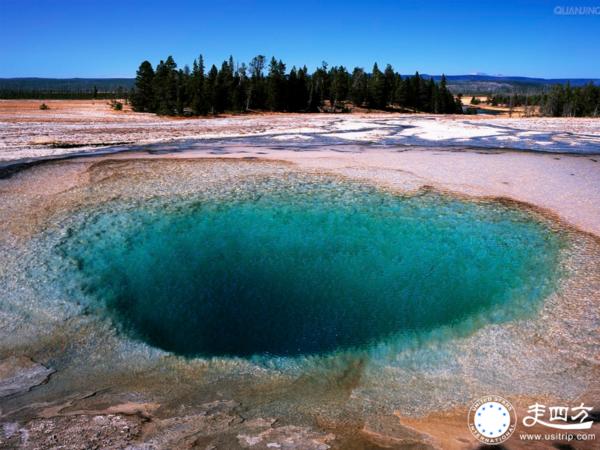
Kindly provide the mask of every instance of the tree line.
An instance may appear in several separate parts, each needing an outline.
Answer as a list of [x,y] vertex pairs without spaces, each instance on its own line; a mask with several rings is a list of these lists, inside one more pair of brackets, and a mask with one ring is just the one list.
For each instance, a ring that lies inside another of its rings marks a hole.
[[566,85],[555,85],[548,93],[543,95],[540,101],[540,111],[542,115],[558,117],[582,117],[587,116],[596,117],[600,116],[600,87],[590,83],[582,87],[578,87],[572,88],[568,82]]
[[516,107],[526,107],[535,106],[539,107],[539,114],[543,116],[558,117],[600,117],[600,86],[596,86],[592,82],[580,87],[572,87],[568,81],[565,85],[559,84],[553,85],[549,91],[538,94],[526,95],[528,94],[503,94],[491,95],[489,98],[489,103],[494,106],[501,105],[508,105]]
[[69,78],[65,79],[47,78],[0,78],[0,98],[9,99],[120,99],[126,99],[134,84],[134,80],[126,78]]
[[123,99],[127,100],[131,90],[120,87],[110,91],[100,91],[96,88],[80,90],[61,89],[57,90],[35,89],[0,89],[0,99],[34,99],[47,100],[51,99],[80,100],[100,100]]
[[351,73],[343,66],[329,66],[325,62],[311,74],[305,66],[288,70],[283,62],[273,57],[267,64],[266,58],[260,54],[247,63],[236,64],[232,57],[224,61],[218,69],[214,64],[207,71],[202,56],[194,60],[191,68],[187,65],[180,69],[171,56],[159,62],[155,68],[149,61],[142,61],[136,74],[135,86],[130,96],[132,106],[135,111],[156,113],[166,115],[214,115],[225,112],[242,112],[262,110],[288,112],[325,112],[347,111],[350,105],[380,110],[395,109],[445,114],[462,113],[462,103],[451,94],[444,75],[438,84],[432,79],[424,78],[417,73],[413,76],[403,77],[388,64],[383,71],[375,63],[370,73],[357,66]]

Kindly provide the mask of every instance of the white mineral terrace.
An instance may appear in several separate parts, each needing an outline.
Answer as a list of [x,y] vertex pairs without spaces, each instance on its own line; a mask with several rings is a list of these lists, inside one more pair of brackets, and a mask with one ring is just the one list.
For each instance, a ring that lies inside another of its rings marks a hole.
[[161,117],[151,114],[111,111],[104,102],[47,102],[51,109],[44,111],[38,109],[39,101],[17,101],[0,100],[0,161],[6,161],[94,151],[116,145],[146,145],[161,142],[193,141],[208,142],[215,140],[261,138],[261,142],[279,143],[284,145],[359,144],[394,146],[406,146],[411,145],[513,149],[581,154],[600,153],[600,120],[575,118],[528,118],[524,119],[492,118],[484,116],[440,116],[393,114],[278,114],[248,115],[212,118],[192,118],[182,119]]

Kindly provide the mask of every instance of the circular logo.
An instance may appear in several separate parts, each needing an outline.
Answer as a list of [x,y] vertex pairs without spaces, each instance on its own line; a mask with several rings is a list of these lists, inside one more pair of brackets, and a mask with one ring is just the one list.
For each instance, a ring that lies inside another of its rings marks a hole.
[[513,433],[516,427],[517,420],[516,413],[512,405],[505,399],[499,396],[491,395],[479,399],[474,402],[471,407],[468,414],[468,425],[471,432],[476,439],[486,444],[492,445],[499,444],[507,440]]

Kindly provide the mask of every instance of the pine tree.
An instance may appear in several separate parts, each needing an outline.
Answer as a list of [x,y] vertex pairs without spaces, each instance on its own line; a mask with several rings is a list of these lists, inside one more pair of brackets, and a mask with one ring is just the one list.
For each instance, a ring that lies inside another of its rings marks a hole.
[[185,108],[189,103],[188,98],[188,94],[189,90],[188,81],[190,77],[190,68],[186,65],[182,71],[181,69],[177,72],[176,83],[176,110],[178,115],[183,115]]
[[574,94],[569,81],[567,81],[564,91],[562,111],[562,116],[569,117],[573,116],[574,104]]
[[310,78],[310,82],[308,106],[308,110],[312,112],[321,111],[323,107],[324,102],[327,97],[326,92],[328,86],[327,63],[323,62],[321,67],[316,70],[314,74]]
[[300,107],[298,99],[298,89],[299,87],[297,70],[295,66],[293,66],[289,74],[287,81],[286,102],[288,111],[293,112],[299,111]]
[[363,69],[356,67],[353,71],[351,80],[350,93],[350,97],[353,104],[359,107],[363,106],[363,105],[367,99],[367,91],[368,87],[367,80],[367,76]]
[[420,87],[418,93],[419,97],[418,101],[419,105],[419,111],[430,112],[431,110],[432,84],[436,83],[430,79],[428,80],[421,77],[419,83]]
[[542,104],[541,109],[541,113],[548,116],[559,117],[563,115],[563,109],[565,101],[564,99],[565,95],[563,85],[554,85],[549,93],[545,97]]
[[264,70],[265,57],[263,55],[255,56],[250,63],[250,80],[247,101],[247,109],[264,109],[266,102],[266,93],[263,70]]
[[399,95],[400,95],[403,82],[401,75],[398,73],[394,73],[394,77],[393,88],[391,95],[391,99],[390,103],[392,104],[399,105]]
[[595,87],[591,81],[578,91],[581,93],[580,98],[580,102],[581,106],[577,111],[579,116],[590,116],[595,117],[599,115],[600,111],[600,87]]
[[400,79],[400,80],[396,89],[396,101],[400,107],[405,108],[409,106],[410,98],[410,94],[411,84],[410,77],[404,79]]
[[443,98],[442,91],[432,78],[430,81],[430,112],[437,114],[441,113],[443,106],[442,106],[444,102]]
[[393,103],[395,88],[396,79],[396,75],[391,65],[387,63],[384,73],[384,99],[385,106],[391,105]]
[[295,95],[296,107],[298,111],[306,111],[309,107],[309,88],[310,80],[307,67],[303,66],[302,68],[298,70],[298,78],[297,87],[295,90]]
[[[439,90],[438,107],[436,112],[441,113],[447,113],[450,109],[454,110],[452,103],[452,107],[449,101],[447,87],[447,82],[446,78],[443,73],[439,85]],[[453,104],[453,99],[452,102]]]
[[410,105],[415,111],[419,111],[422,107],[421,103],[422,95],[422,80],[417,70],[414,76],[410,79],[411,81],[410,98]]
[[350,86],[350,76],[344,66],[338,67],[333,67],[330,73],[331,83],[331,96],[332,108],[335,110],[339,102],[345,101],[348,97],[349,90]]
[[208,107],[210,114],[215,115],[219,112],[217,108],[218,106],[218,70],[215,65],[212,65],[207,77],[206,82],[206,87]]
[[249,82],[247,72],[247,68],[244,62],[238,68],[234,76],[233,97],[233,110],[243,112],[246,110],[246,97],[248,89]]
[[370,108],[383,109],[386,107],[386,87],[384,75],[379,69],[377,63],[375,63],[370,77],[368,81],[368,94],[367,103]]
[[191,84],[193,92],[191,98],[193,113],[200,115],[205,115],[209,112],[209,107],[206,95],[207,95],[205,87],[205,70],[203,58],[201,54],[196,62],[194,63],[192,74],[192,82]]
[[140,65],[136,75],[135,88],[131,100],[134,111],[145,112],[154,112],[155,110],[153,82],[155,74],[151,63],[147,61],[143,61]]
[[155,73],[153,87],[155,95],[156,107],[156,112],[159,114],[173,115],[176,111],[177,87],[177,73],[176,69],[177,65],[171,56],[169,56],[166,61],[160,61]]
[[273,57],[271,60],[269,67],[269,71],[267,81],[267,107],[272,111],[283,111],[286,107],[285,101],[286,93],[286,87],[285,66],[282,61],[278,61]]
[[215,104],[215,108],[218,113],[231,109],[233,93],[233,61],[231,57],[230,61],[224,61],[221,66],[221,68],[218,72],[216,83]]

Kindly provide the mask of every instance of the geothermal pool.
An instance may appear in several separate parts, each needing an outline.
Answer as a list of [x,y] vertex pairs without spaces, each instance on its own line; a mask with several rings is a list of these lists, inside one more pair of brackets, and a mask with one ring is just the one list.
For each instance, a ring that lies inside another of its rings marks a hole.
[[238,184],[234,192],[220,192],[221,199],[165,199],[141,205],[115,202],[75,216],[68,238],[57,248],[74,266],[62,274],[80,287],[88,302],[113,319],[127,336],[184,356],[290,356],[322,354],[351,349],[364,349],[385,342],[400,344],[418,335],[445,327],[458,334],[469,332],[481,324],[505,321],[533,311],[556,282],[560,241],[553,233],[524,213],[492,202],[474,204],[433,194],[401,196],[352,183],[325,179],[284,181],[272,180]]
[[[0,237],[0,291],[0,359],[21,354],[56,371],[47,382],[16,396],[0,399],[3,420],[19,421],[54,414],[50,420],[125,411],[128,418],[137,407],[151,423],[143,442],[175,448],[184,436],[199,433],[226,448],[266,432],[330,442],[332,434],[338,448],[363,448],[392,434],[424,443],[427,439],[399,426],[399,417],[420,417],[464,407],[475,398],[492,393],[505,396],[522,409],[531,396],[568,401],[585,397],[598,378],[591,356],[596,348],[597,288],[600,282],[600,245],[595,238],[569,229],[529,207],[505,201],[463,198],[426,188],[404,191],[364,176],[359,180],[330,170],[308,169],[277,161],[197,159],[101,159],[52,162],[28,169],[2,181]],[[460,426],[453,433],[469,435],[462,409],[458,411]]]

